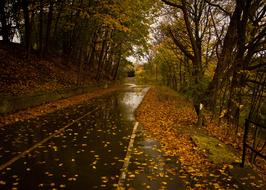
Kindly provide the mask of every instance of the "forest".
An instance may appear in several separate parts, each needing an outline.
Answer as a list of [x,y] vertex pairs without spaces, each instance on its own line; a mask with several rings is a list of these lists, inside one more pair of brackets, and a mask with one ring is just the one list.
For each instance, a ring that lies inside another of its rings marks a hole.
[[[102,0],[41,0],[37,1],[25,0],[2,0],[0,6],[2,46],[7,46],[15,42],[21,45],[25,54],[25,59],[31,59],[32,54],[40,58],[59,57],[63,65],[75,65],[77,76],[74,83],[81,85],[87,77],[95,81],[105,80],[110,81],[115,80],[120,70],[124,68],[132,68],[132,62],[127,58],[133,56],[138,57],[143,63],[144,70],[140,72],[138,78],[143,81],[151,80],[168,86],[185,94],[192,99],[199,118],[198,125],[204,124],[204,115],[200,114],[200,105],[213,113],[213,117],[219,119],[226,118],[230,124],[235,125],[235,133],[238,133],[239,124],[243,124],[243,119],[248,118],[265,126],[266,122],[265,115],[266,109],[265,94],[266,66],[265,62],[266,30],[266,6],[264,0],[234,0],[230,1],[190,0],[171,1],[167,0],[158,1]],[[12,77],[10,73],[4,75],[5,71],[3,63],[1,81],[7,81]]]
[[[192,1],[175,1],[161,0],[164,4],[160,11],[163,16],[157,19],[157,24],[154,29],[153,44],[147,55],[148,62],[144,65],[145,71],[154,81],[158,81],[176,90],[184,93],[193,100],[196,111],[201,103],[214,113],[216,119],[227,118],[228,122],[234,125],[237,134],[239,123],[242,118],[249,118],[259,122],[265,125],[265,48],[266,21],[265,18],[266,7],[265,2],[259,0],[255,1],[250,0],[244,1],[239,0],[222,2],[218,1],[198,0]],[[144,81],[147,80],[143,72],[141,77]],[[204,118],[200,123],[204,122]]]
[[[221,132],[237,145],[239,152],[243,151],[244,156],[246,151],[242,146],[242,142],[249,141],[257,152],[251,154],[251,162],[255,163],[258,155],[264,158],[261,170],[265,169],[266,107],[266,5],[265,0],[229,0],[225,1],[217,0],[0,0],[0,97],[27,95],[42,91],[51,91],[63,88],[83,87],[89,85],[109,84],[113,83],[120,84],[129,78],[135,80],[137,84],[153,86],[166,86],[185,97],[187,101],[180,101],[180,106],[186,107],[188,100],[191,104],[196,115],[195,128],[208,128],[213,122]],[[154,109],[150,110],[143,106],[138,117],[149,123],[150,129],[158,135],[156,130],[144,115],[151,117],[166,117],[156,109],[153,103]],[[168,108],[167,114],[170,123],[174,123],[176,117],[181,120],[182,111],[173,110],[172,105],[166,104]],[[152,89],[148,96],[151,100],[143,99],[147,104],[156,99],[156,90]],[[84,96],[72,100],[80,103]],[[146,113],[155,110],[154,116]],[[67,100],[61,104],[72,105]],[[248,136],[247,126],[251,128],[251,132]],[[6,118],[11,119],[17,121],[15,117]],[[51,109],[57,106],[53,105]]]
[[[132,63],[127,57],[134,56],[140,58],[144,64],[144,70],[137,76],[143,81],[152,80],[170,87],[185,94],[193,100],[195,109],[199,116],[198,125],[204,124],[204,115],[199,114],[201,104],[213,113],[213,117],[219,119],[226,118],[230,124],[235,125],[235,133],[238,133],[239,124],[243,124],[243,119],[248,118],[264,125],[266,121],[265,116],[266,109],[265,94],[266,66],[265,62],[266,30],[266,6],[264,0],[235,0],[223,2],[219,1],[201,0],[188,1],[184,0],[176,1],[165,0],[159,1],[101,0],[41,0],[37,1],[25,0],[2,0],[0,6],[2,46],[17,42],[22,46],[25,52],[25,59],[29,59],[32,54],[40,58],[59,57],[63,65],[75,65],[77,76],[74,83],[81,85],[88,78],[95,81],[105,80],[110,81],[115,80],[120,70],[124,68],[132,68]],[[13,73],[5,75],[3,66],[1,81],[8,81]]]
[[[37,1],[23,0],[2,0],[0,6],[2,43],[7,44],[13,41],[19,41],[23,46],[29,57],[31,52],[42,58],[53,56],[63,57],[62,61],[65,65],[72,64],[78,66],[78,77],[76,82],[81,84],[84,70],[89,71],[90,77],[98,81],[103,79],[108,80],[114,80],[120,67],[131,64],[127,58],[131,55],[145,57],[147,71],[155,78],[176,90],[185,92],[191,96],[194,101],[197,110],[200,102],[207,106],[217,115],[226,115],[237,123],[241,114],[241,109],[251,103],[252,109],[251,113],[262,113],[265,109],[265,102],[263,101],[265,84],[265,39],[266,28],[265,13],[265,2],[261,0],[233,1],[220,2],[204,0],[186,1],[170,1],[165,0],[159,1],[128,1],[64,0],[41,0]],[[259,114],[251,115],[249,117],[259,118],[263,116]]]
[[88,71],[89,77],[98,81],[103,79],[108,80],[116,79],[119,68],[131,64],[127,58],[131,55],[145,57],[147,73],[157,80],[179,91],[182,91],[192,97],[197,111],[200,103],[207,106],[216,115],[227,116],[233,123],[237,124],[241,115],[241,110],[252,105],[249,117],[261,120],[265,111],[264,91],[265,83],[265,41],[266,25],[265,15],[266,9],[264,0],[227,1],[225,2],[204,0],[186,1],[173,1],[167,0],[157,1],[133,1],[105,0],[101,1],[91,0],[41,0],[37,1],[25,0],[2,0],[0,6],[2,43],[7,44],[14,41],[20,41],[29,57],[31,52],[41,57],[58,56],[63,58],[62,62],[66,65],[70,64],[78,67],[77,84],[82,83],[84,70]]
[[92,0],[42,0],[38,1],[26,0],[2,0],[0,6],[2,43],[6,44],[13,42],[19,42],[23,47],[28,57],[32,54],[36,55],[40,58],[47,58],[53,56],[63,57],[62,62],[66,65],[76,65],[79,69],[77,83],[82,83],[83,71],[86,70],[90,75],[89,77],[97,81],[102,80],[115,80],[120,64],[125,65],[129,64],[126,58],[134,51],[132,47],[137,46],[143,49],[147,48],[146,41],[148,33],[149,21],[147,15],[150,10],[152,5],[152,1],[114,1],[104,0],[100,1]]

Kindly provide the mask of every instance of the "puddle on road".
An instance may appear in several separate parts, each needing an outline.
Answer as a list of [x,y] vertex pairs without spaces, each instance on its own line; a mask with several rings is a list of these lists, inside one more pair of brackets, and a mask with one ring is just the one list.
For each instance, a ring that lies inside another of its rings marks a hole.
[[[119,177],[134,122],[134,111],[141,101],[147,89],[143,91],[130,87],[130,89],[125,91],[116,93],[96,99],[89,103],[72,107],[37,119],[18,123],[12,126],[5,131],[3,129],[0,134],[2,140],[7,133],[9,139],[2,143],[0,149],[2,157],[1,164],[14,155],[24,151],[36,142],[48,136],[48,134],[57,129],[61,128],[75,118],[82,116],[90,110],[97,109],[96,111],[71,126],[61,133],[5,169],[0,172],[0,189],[59,189],[63,188],[70,189],[114,189]],[[21,139],[26,139],[24,142],[11,145],[8,143],[19,133]],[[29,135],[35,140],[31,142],[28,139]]]
[[135,120],[134,111],[139,105],[144,97],[148,90],[148,88],[142,89],[144,88],[134,87],[135,86],[131,87],[131,90],[125,93],[120,96],[121,102],[125,107],[124,111],[126,116],[129,121],[133,121]]

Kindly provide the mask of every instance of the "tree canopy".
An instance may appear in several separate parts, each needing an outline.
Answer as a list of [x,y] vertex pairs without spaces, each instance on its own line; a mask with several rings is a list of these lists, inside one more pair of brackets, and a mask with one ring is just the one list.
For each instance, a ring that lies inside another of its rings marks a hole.
[[94,0],[40,0],[36,1],[30,0],[3,0],[0,7],[1,25],[1,35],[4,43],[12,42],[14,38],[20,41],[24,46],[28,54],[36,51],[40,57],[46,57],[50,55],[56,55],[64,57],[65,64],[77,64],[80,68],[80,76],[82,76],[83,67],[87,66],[96,80],[106,79],[111,80],[115,79],[120,65],[126,62],[125,59],[133,53],[133,46],[137,46],[143,50],[147,49],[147,39],[150,20],[148,16],[153,7],[153,2],[148,0],[142,1],[138,0],[134,1],[124,0],[104,0],[100,1]]
[[[201,103],[208,107],[214,112],[217,117],[226,117],[235,123],[239,123],[240,114],[243,107],[249,110],[259,110],[265,100],[265,58],[266,6],[264,1],[260,0],[235,0],[223,2],[214,0],[179,0],[175,1],[171,0],[161,0],[162,4],[161,15],[156,30],[154,46],[157,47],[152,49],[151,58],[149,62],[150,68],[157,68],[156,75],[160,75],[161,81],[174,89],[184,92],[193,99],[196,111]],[[249,117],[256,119],[259,113],[250,113]]]

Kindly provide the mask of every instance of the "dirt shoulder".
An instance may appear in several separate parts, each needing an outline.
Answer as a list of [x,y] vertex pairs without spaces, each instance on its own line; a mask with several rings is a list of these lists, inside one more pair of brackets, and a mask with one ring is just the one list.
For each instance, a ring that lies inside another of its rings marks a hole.
[[20,121],[29,119],[53,112],[57,110],[65,108],[73,105],[80,104],[93,98],[95,98],[115,91],[121,88],[121,86],[117,85],[104,89],[100,89],[94,90],[85,94],[80,95],[71,97],[69,98],[63,99],[38,106],[24,110],[15,113],[2,116],[0,116],[0,127]]
[[[138,120],[151,135],[155,139],[161,143],[164,152],[169,155],[178,157],[178,159],[181,165],[181,172],[187,174],[181,177],[187,185],[187,189],[262,189],[265,187],[263,182],[259,177],[257,181],[254,179],[258,177],[256,173],[250,173],[249,176],[243,175],[244,176],[242,181],[238,180],[230,171],[237,167],[235,162],[239,162],[239,158],[240,156],[237,151],[233,151],[224,143],[212,135],[205,128],[197,128],[195,125],[197,118],[192,103],[172,90],[162,87],[155,87],[150,89],[137,111],[136,115]],[[227,156],[228,159],[225,160],[223,156]],[[244,173],[246,171],[240,171]]]

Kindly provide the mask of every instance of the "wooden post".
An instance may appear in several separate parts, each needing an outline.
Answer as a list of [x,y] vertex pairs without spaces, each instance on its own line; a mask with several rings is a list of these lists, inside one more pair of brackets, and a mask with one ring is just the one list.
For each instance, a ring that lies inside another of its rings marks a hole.
[[[258,126],[256,124],[255,129],[255,130],[253,138],[253,148],[255,151],[258,144],[259,132],[260,131]],[[251,164],[255,164],[256,154],[257,156],[256,152],[252,152],[251,157]]]
[[202,127],[203,121],[203,105],[201,102],[199,105],[198,119],[197,124],[198,127]]

